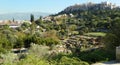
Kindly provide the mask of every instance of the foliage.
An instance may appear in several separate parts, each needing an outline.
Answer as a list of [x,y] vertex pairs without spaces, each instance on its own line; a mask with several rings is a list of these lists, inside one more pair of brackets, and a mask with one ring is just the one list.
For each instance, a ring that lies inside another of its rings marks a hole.
[[36,19],[35,23],[40,26],[44,23],[43,22],[41,19],[41,18],[37,20]]
[[89,64],[83,61],[81,61],[77,58],[71,58],[64,56],[63,56],[59,61],[58,65],[89,65]]
[[19,32],[17,32],[15,33],[17,41],[14,45],[13,48],[19,48],[24,47],[24,41],[26,37],[25,33]]
[[16,37],[14,35],[11,31],[12,30],[2,30],[0,34],[0,43],[1,49],[11,50],[9,49],[13,48],[14,45],[17,41]]
[[30,16],[31,19],[29,20],[32,22],[34,22],[34,15],[32,13]]
[[[114,53],[111,53],[105,50],[97,49],[97,50],[81,52],[81,47],[78,41],[78,45],[72,43],[70,48],[69,48],[72,52],[72,54],[70,56],[66,55],[55,54],[55,58],[54,56],[54,52],[52,56],[47,55],[47,52],[49,52],[49,47],[60,44],[61,39],[63,42],[67,40],[65,39],[69,39],[70,35],[85,35],[83,34],[90,36],[105,36],[104,38],[104,42],[105,48],[106,48],[113,51],[114,49],[115,51],[115,47],[120,45],[120,25],[120,10],[115,9],[109,10],[104,9],[102,10],[98,10],[92,11],[94,10],[86,11],[81,11],[65,12],[67,16],[62,16],[57,18],[57,15],[51,16],[50,15],[51,21],[42,21],[41,17],[37,20],[35,22],[34,17],[35,16],[31,14],[31,19],[29,20],[33,23],[31,24],[27,23],[23,23],[20,27],[16,29],[12,29],[7,25],[3,26],[2,30],[1,28],[0,31],[0,53],[6,53],[6,51],[10,50],[13,48],[20,48],[24,47],[29,48],[29,55],[24,59],[17,61],[19,62],[11,63],[14,61],[14,57],[13,55],[8,53],[9,54],[2,55],[3,59],[4,60],[3,65],[88,65],[87,61],[88,62],[91,63],[104,61],[113,60],[115,57]],[[88,44],[89,43],[85,40],[82,41],[80,40],[85,48]],[[71,17],[70,14],[73,14],[74,16],[75,17]],[[34,44],[36,44],[31,46],[32,42]],[[39,26],[37,29],[37,25]],[[59,14],[62,15],[62,14],[63,13]]]
[[26,58],[22,60],[17,63],[14,64],[16,65],[49,65],[49,64],[46,60],[42,59],[39,58],[34,55],[28,55],[27,58]]
[[72,32],[73,31],[77,29],[77,26],[75,25],[70,25],[69,28]]
[[49,47],[47,46],[40,45],[36,44],[32,43],[34,44],[31,44],[31,46],[29,50],[29,54],[32,55],[38,56],[37,57],[42,59],[42,58],[46,59],[44,58],[47,57],[49,51]]
[[14,62],[16,62],[18,58],[19,57],[14,54],[9,52],[9,53],[4,54],[0,54],[0,56],[2,59],[2,65],[14,65],[13,61]]
[[49,58],[51,63],[55,64],[56,65],[90,65],[86,62],[82,61],[78,58],[73,56],[70,55],[72,54],[68,55],[67,55],[59,53],[59,54],[56,55],[51,57],[51,59]]
[[30,23],[26,22],[24,22],[21,26],[22,28],[26,28],[30,27]]
[[30,44],[33,43],[41,45],[45,45],[50,46],[59,44],[59,41],[53,38],[49,37],[44,38],[42,37],[38,37],[34,35],[33,36],[29,35],[31,36],[26,37],[25,42],[24,41],[25,45],[24,43],[25,47],[30,47]]
[[4,24],[3,29],[9,29],[9,25],[5,25]]
[[[115,59],[115,54],[111,52],[106,51],[102,49],[96,49],[98,50],[90,51],[85,51],[81,52],[81,54],[79,56],[80,59],[82,60],[90,63],[101,62],[109,61]],[[108,53],[109,53],[109,54],[108,55]]]
[[120,45],[120,39],[119,41],[120,37],[120,34],[119,36],[120,32],[120,19],[116,19],[118,18],[114,19],[111,23],[110,32],[108,33],[107,34],[104,38],[104,41],[106,49],[109,50],[115,51],[116,47]]

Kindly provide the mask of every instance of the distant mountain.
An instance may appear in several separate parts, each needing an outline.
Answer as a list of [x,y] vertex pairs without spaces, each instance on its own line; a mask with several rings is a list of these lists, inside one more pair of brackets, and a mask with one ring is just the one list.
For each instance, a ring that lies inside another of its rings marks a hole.
[[0,20],[13,20],[13,18],[16,20],[30,20],[30,15],[33,14],[35,19],[37,19],[41,16],[44,16],[42,17],[50,15],[50,13],[46,13],[36,12],[28,13],[30,12],[26,13],[12,13],[4,14],[0,14]]
[[72,6],[67,7],[67,8],[60,12],[58,13],[61,14],[67,14],[77,12],[88,10],[95,10],[93,11],[97,10],[101,10],[106,9],[107,10],[116,9],[120,9],[119,7],[114,4],[107,2],[103,2],[95,4],[97,3],[88,2],[90,3],[82,4],[76,4]]

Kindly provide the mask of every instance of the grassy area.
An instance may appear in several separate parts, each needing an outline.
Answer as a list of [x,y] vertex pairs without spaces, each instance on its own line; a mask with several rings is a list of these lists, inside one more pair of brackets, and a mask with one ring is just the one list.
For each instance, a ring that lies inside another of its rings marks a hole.
[[99,36],[105,36],[107,34],[103,32],[91,32],[89,33],[84,34],[87,36],[96,36],[94,37]]

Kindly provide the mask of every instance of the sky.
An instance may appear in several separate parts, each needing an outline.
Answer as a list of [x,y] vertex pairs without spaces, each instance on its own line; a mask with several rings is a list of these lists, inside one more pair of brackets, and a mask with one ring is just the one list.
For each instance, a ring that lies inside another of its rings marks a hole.
[[75,4],[81,4],[89,2],[98,3],[107,1],[110,2],[114,3],[118,5],[120,5],[120,0],[0,0],[0,14],[7,13],[11,13],[26,12],[24,13],[29,12],[37,12],[52,13],[57,13],[63,10],[67,7]]

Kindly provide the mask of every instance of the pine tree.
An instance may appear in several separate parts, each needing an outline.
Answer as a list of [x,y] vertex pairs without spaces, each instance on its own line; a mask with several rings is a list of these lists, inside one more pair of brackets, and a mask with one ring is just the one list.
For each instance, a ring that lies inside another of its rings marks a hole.
[[34,22],[34,15],[32,13],[30,16],[30,21],[33,22]]

